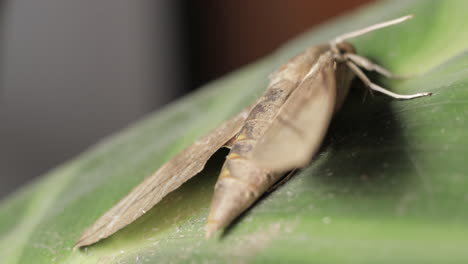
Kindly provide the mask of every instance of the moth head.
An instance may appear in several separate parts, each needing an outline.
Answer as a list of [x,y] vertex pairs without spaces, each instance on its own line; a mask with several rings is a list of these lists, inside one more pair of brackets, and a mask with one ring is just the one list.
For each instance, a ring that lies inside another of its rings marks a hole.
[[339,42],[341,43],[336,43],[336,47],[338,52],[340,55],[352,53],[356,53],[356,51],[355,49],[350,43],[346,42]]
[[354,47],[349,43],[344,41],[336,43],[331,42],[333,43],[330,44],[330,48],[336,61],[341,62],[347,61],[346,60],[346,54],[355,53],[356,53],[356,51]]

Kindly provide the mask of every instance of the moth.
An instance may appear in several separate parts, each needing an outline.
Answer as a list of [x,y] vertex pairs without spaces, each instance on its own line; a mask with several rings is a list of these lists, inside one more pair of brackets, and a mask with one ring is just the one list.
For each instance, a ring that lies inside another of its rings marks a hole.
[[389,78],[400,77],[365,58],[356,54],[354,47],[345,40],[385,27],[400,23],[413,16],[405,16],[339,36],[328,43],[311,47],[289,61],[270,76],[270,82],[263,96],[252,106],[245,109],[184,150],[159,168],[154,174],[147,178],[114,206],[100,217],[93,225],[86,229],[75,245],[75,249],[92,244],[111,235],[134,221],[153,207],[164,197],[201,171],[207,161],[219,148],[226,146],[231,148],[218,178],[206,224],[206,236],[210,236],[216,231],[228,225],[289,171],[307,165],[319,148],[333,116],[340,108],[347,95],[352,80],[356,75],[372,91],[376,91],[397,99],[405,100],[431,95],[431,93],[418,93],[410,95],[396,94],[371,82],[362,71],[360,67],[370,71],[375,71]]

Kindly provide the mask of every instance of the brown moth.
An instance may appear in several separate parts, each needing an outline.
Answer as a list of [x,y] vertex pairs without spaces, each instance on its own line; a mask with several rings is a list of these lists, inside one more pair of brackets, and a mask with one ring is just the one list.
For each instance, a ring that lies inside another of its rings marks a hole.
[[320,146],[333,116],[340,108],[348,92],[351,80],[357,75],[371,90],[380,92],[396,99],[410,99],[431,95],[431,93],[420,93],[409,95],[395,94],[371,82],[358,67],[375,71],[390,78],[399,78],[387,70],[356,54],[354,47],[344,40],[381,28],[403,22],[412,16],[407,16],[378,24],[337,37],[329,43],[312,47],[295,57],[270,76],[270,83],[265,93],[255,104],[224,123],[216,129],[177,155],[140,184],[85,231],[76,243],[75,248],[89,245],[109,236],[134,221],[153,207],[164,197],[201,171],[209,158],[223,145],[228,144],[231,148],[218,178],[206,226],[207,237],[217,230],[226,226],[251,205],[289,170],[303,167],[309,162]]

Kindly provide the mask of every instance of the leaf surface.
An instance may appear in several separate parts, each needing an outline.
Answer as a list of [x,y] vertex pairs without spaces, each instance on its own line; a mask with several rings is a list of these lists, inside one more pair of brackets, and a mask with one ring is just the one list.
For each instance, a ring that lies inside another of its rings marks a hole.
[[[355,263],[442,263],[467,261],[468,227],[468,147],[468,22],[466,15],[468,2],[463,0],[441,1],[383,1],[326,24],[292,41],[270,56],[207,86],[103,141],[74,159],[55,169],[2,202],[0,206],[0,258],[3,263],[157,263],[210,262],[284,263],[297,261]],[[419,75],[406,81],[389,81],[376,76],[370,76],[389,89],[403,93],[430,91],[434,93],[433,97],[410,101],[395,101],[381,96],[369,97],[363,102],[363,87],[358,81],[353,84],[350,95],[342,110],[334,119],[322,148],[312,163],[280,188],[264,197],[221,236],[205,241],[203,229],[214,184],[225,153],[218,153],[208,164],[205,170],[171,194],[139,220],[107,239],[83,251],[71,251],[72,246],[82,231],[147,176],[188,145],[255,100],[266,87],[268,73],[308,46],[324,42],[339,34],[409,13],[415,14],[415,18],[409,22],[364,36],[353,41],[359,52],[398,73]]]

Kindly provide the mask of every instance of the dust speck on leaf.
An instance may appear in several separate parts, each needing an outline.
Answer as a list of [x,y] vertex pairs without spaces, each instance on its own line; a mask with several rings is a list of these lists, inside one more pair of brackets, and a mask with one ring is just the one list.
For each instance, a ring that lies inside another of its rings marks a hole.
[[331,218],[327,216],[328,217],[324,217],[322,220],[323,223],[326,224],[331,224],[332,220]]

